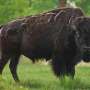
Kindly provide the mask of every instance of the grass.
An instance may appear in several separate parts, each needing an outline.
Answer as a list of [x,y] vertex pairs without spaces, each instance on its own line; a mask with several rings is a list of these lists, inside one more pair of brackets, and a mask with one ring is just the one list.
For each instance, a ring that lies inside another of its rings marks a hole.
[[40,63],[32,64],[30,61],[26,60],[28,58],[23,58],[24,60],[20,62],[20,63],[18,67],[18,74],[21,82],[19,83],[15,83],[11,75],[10,71],[8,67],[8,64],[5,68],[3,73],[3,77],[0,76],[0,90],[90,90],[90,64],[88,65],[82,65],[82,64],[77,66],[76,69],[76,73],[75,78],[74,80],[70,80],[70,79],[66,77],[65,79],[61,80],[56,77],[55,76],[52,71],[50,65],[45,65]]

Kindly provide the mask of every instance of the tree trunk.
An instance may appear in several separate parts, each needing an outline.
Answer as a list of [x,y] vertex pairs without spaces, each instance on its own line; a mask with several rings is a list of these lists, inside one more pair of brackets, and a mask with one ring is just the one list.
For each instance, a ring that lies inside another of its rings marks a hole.
[[59,8],[66,7],[67,3],[67,0],[59,0],[59,5],[58,6]]
[[29,6],[31,7],[32,4],[32,0],[29,0]]

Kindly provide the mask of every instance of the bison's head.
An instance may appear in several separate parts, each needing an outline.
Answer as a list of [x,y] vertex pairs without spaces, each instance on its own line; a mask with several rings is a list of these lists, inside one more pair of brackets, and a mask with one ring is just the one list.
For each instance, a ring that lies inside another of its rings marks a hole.
[[72,25],[72,27],[75,32],[75,40],[77,45],[80,49],[82,53],[82,58],[85,62],[89,62],[90,60],[90,18],[88,17],[78,17],[77,19],[76,17],[76,21],[75,19]]

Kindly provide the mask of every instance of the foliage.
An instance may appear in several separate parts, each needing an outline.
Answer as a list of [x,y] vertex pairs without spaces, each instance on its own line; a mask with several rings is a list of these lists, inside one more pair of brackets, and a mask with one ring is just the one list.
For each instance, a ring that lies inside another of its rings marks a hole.
[[[0,0],[0,23],[5,23],[18,17],[26,16],[29,15],[33,15],[38,13],[45,12],[45,11],[53,9],[58,7],[59,1],[60,0]],[[84,10],[87,15],[89,15],[90,13],[90,9],[89,11],[90,7],[90,0],[69,0],[72,1],[76,2],[76,5],[80,7]]]
[[87,15],[90,15],[90,0],[76,0],[77,7],[78,6],[79,6],[84,10]]
[[27,61],[25,57],[24,57],[20,59],[24,61],[21,61],[19,65],[18,70],[19,77],[21,82],[19,83],[15,83],[12,78],[11,73],[10,73],[8,65],[5,68],[3,74],[3,78],[4,79],[0,80],[0,90],[90,90],[90,65],[88,66],[86,66],[82,64],[80,66],[76,67],[76,75],[74,80],[72,80],[66,77],[65,79],[60,79],[56,77],[55,76],[52,71],[50,65],[46,65],[45,63],[45,65],[40,63],[32,64],[28,59]]
[[20,17],[29,15],[43,12],[44,11],[49,10],[53,8],[55,8],[56,4],[57,4],[57,0],[44,0],[46,1],[42,0],[30,0],[32,1],[28,0],[0,0],[0,23],[4,23],[11,20],[17,18],[15,17]]

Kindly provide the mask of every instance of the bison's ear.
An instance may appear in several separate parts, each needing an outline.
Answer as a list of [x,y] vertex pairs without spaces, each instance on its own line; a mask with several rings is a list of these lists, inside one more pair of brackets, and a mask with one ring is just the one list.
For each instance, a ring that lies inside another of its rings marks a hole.
[[63,17],[64,19],[66,14],[65,11],[61,10],[63,11],[61,11],[55,15],[54,20],[54,21],[63,20]]

